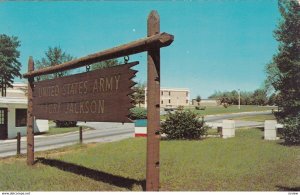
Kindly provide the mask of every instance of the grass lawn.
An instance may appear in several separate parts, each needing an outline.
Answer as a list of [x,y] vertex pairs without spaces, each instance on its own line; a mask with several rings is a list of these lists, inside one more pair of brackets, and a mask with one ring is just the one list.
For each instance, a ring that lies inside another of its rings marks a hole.
[[[278,141],[266,141],[262,140],[263,133],[260,129],[255,128],[251,129],[240,129],[236,131],[236,137],[228,139],[214,138],[209,138],[199,141],[161,141],[161,161],[160,183],[162,191],[254,191],[299,190],[300,184],[300,150],[299,146],[290,147],[281,145]],[[146,139],[142,138],[133,138],[117,142],[82,145],[77,145],[67,148],[45,152],[37,152],[36,157],[40,159],[33,167],[26,166],[26,157],[13,157],[0,160],[0,191],[106,191],[141,190],[145,179]]]
[[[75,127],[65,127],[59,128],[54,126],[50,126],[49,129],[49,131],[45,132],[44,136],[45,135],[52,135],[66,133],[70,132],[79,131],[79,126]],[[88,129],[92,129],[89,127],[83,126],[83,131]]]
[[[79,131],[79,126],[75,127],[64,127],[60,128],[56,127],[56,125],[53,121],[49,121],[49,131],[45,132],[42,133],[45,135],[50,135],[61,134],[70,132]],[[81,127],[83,127],[83,131],[86,130],[92,130],[92,128],[91,127],[83,126]]]
[[189,110],[191,110],[203,116],[208,115],[224,114],[229,113],[247,112],[256,111],[262,111],[275,109],[275,107],[264,106],[246,105],[241,105],[241,110],[240,108],[239,110],[237,105],[233,105],[226,108],[222,106],[214,106],[206,107],[206,109],[204,110],[196,110],[193,108]]
[[263,122],[266,120],[276,120],[275,116],[272,114],[266,114],[264,115],[258,115],[252,116],[236,117],[231,119],[236,120],[252,121]]

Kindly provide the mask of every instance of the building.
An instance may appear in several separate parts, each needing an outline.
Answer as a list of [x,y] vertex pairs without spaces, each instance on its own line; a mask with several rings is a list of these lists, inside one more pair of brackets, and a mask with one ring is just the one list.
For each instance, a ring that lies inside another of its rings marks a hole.
[[[220,105],[220,101],[219,100],[211,99],[203,99],[200,101],[200,105],[199,106],[216,106]],[[198,106],[198,102],[197,103],[196,99],[192,99],[192,105],[194,106]]]
[[[8,88],[6,92],[6,97],[0,97],[0,139],[15,138],[18,132],[20,132],[22,136],[26,135],[27,123],[27,99],[26,95],[27,88],[27,84],[17,83],[19,84],[13,84],[13,88]],[[48,131],[49,127],[48,124],[48,120],[35,120],[34,125],[34,132],[41,132]]]
[[[160,107],[164,107],[163,108],[167,107],[171,107],[175,108],[179,106],[189,106],[190,91],[186,88],[161,88],[160,91]],[[147,88],[145,88],[145,107],[147,107]]]

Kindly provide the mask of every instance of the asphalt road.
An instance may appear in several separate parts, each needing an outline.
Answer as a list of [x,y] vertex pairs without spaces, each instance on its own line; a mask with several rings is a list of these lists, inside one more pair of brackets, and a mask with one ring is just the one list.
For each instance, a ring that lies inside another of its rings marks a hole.
[[[89,126],[94,128],[96,130],[86,131],[83,132],[83,143],[100,142],[108,142],[115,141],[128,138],[130,137],[134,137],[134,124],[130,123],[113,123],[91,122],[89,123],[79,123],[79,125],[84,125]],[[45,135],[35,136],[35,151],[41,151],[58,148],[65,146],[71,145],[75,144],[79,142],[79,132],[72,132],[70,133],[62,134],[58,135],[46,136]],[[10,156],[16,154],[16,139],[12,140],[0,140],[0,157]],[[21,153],[26,153],[26,137],[21,137]]]
[[[128,138],[134,136],[134,123],[124,123],[126,124],[118,123],[92,122],[84,123],[82,122],[77,125],[82,125],[89,126],[95,129],[90,131],[83,131],[83,143],[100,142],[108,142],[115,141]],[[45,135],[35,136],[35,151],[41,151],[58,148],[65,146],[74,144],[79,142],[79,136],[78,132],[73,132],[69,133],[63,134],[58,135],[46,136]],[[210,116],[205,117],[204,119],[208,124],[215,125],[219,125],[222,120],[236,117],[247,116],[251,116],[261,114],[270,114],[272,111],[266,111],[264,112],[256,112],[240,113],[220,115]],[[11,156],[16,154],[16,139],[12,140],[0,140],[0,157]],[[263,123],[248,121],[236,121],[236,127],[251,126],[261,126]],[[26,137],[22,137],[21,142],[21,153],[26,153]]]

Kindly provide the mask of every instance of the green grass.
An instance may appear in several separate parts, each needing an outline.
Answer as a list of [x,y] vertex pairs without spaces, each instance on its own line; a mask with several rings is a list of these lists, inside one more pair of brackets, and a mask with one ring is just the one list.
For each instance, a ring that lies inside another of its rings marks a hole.
[[258,111],[262,111],[271,110],[275,108],[275,107],[264,106],[246,105],[241,105],[241,110],[240,108],[239,110],[237,105],[233,105],[226,108],[222,106],[216,106],[206,107],[206,109],[204,110],[195,110],[194,108],[190,109],[192,111],[203,116],[208,115],[224,114],[229,113],[247,112]]
[[[79,126],[75,127],[63,127],[59,128],[54,126],[50,126],[52,127],[49,127],[49,131],[45,132],[45,135],[50,135],[61,134],[70,132],[79,131]],[[89,127],[83,126],[83,131],[88,129],[92,129]]]
[[[44,132],[41,134],[46,135],[53,135],[66,133],[79,131],[79,126],[75,127],[59,127],[61,128],[56,127],[56,123],[52,122],[54,121],[49,121],[49,131]],[[82,126],[83,130],[83,131],[88,130],[93,130],[93,128],[85,126]]]
[[272,114],[266,114],[264,115],[258,115],[252,116],[236,117],[231,119],[234,120],[238,120],[251,121],[264,122],[266,120],[276,120],[275,116]]
[[[161,166],[160,173],[160,183],[162,191],[269,191],[299,189],[300,185],[300,146],[287,147],[278,143],[281,141],[266,141],[262,140],[263,132],[259,129],[240,129],[236,131],[236,137],[228,139],[214,138],[209,138],[199,141],[161,141],[160,162]],[[145,178],[146,146],[146,138],[133,138],[117,142],[83,145],[78,145],[49,152],[38,152],[35,157],[41,157],[45,159],[38,162],[32,167],[26,166],[26,159],[22,157],[18,158],[14,157],[0,160],[0,191],[105,191],[142,190],[141,184]]]

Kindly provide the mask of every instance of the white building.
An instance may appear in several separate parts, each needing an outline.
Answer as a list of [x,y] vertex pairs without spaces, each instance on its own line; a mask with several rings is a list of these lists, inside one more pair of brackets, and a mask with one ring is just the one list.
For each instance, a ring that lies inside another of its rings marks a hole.
[[[160,107],[164,108],[165,107],[175,107],[173,108],[180,106],[189,106],[190,92],[188,88],[161,88],[160,91]],[[147,88],[145,88],[145,107],[147,107]]]
[[[27,123],[27,97],[25,96],[25,92],[27,88],[27,84],[14,84],[12,88],[8,88],[6,93],[6,97],[0,97],[0,139],[15,138],[18,132],[20,132],[22,136],[26,135]],[[43,132],[49,130],[48,120],[36,120],[34,130],[36,132]]]

